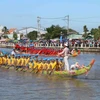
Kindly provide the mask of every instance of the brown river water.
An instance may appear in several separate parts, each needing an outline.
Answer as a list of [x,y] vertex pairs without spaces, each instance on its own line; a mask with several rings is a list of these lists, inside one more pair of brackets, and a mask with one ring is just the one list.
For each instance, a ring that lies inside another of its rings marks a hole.
[[[90,62],[93,57],[96,61],[93,67],[90,71],[87,77],[83,76],[79,76],[75,78],[66,77],[54,76],[48,76],[31,74],[31,73],[18,72],[14,70],[11,70],[0,68],[0,100],[100,100],[100,53],[81,53],[80,55],[74,58],[72,57],[69,58],[69,63],[72,64],[76,62],[77,61],[81,64],[85,64],[86,66]],[[4,50],[10,53],[11,49],[4,49],[0,48],[0,50]]]

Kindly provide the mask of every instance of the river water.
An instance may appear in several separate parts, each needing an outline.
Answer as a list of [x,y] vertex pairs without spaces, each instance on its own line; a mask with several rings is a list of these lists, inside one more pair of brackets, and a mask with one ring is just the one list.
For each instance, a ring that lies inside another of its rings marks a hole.
[[[86,65],[90,62],[93,57],[96,61],[93,67],[90,71],[87,77],[83,76],[80,76],[76,78],[61,77],[53,76],[45,76],[30,74],[32,73],[17,72],[13,70],[9,70],[0,68],[0,100],[100,100],[100,53],[81,53],[80,55],[75,58],[71,57],[70,59],[69,57],[69,63],[72,64],[77,61],[81,64],[85,64]],[[0,48],[0,50],[4,50],[10,53],[11,49],[4,49]]]

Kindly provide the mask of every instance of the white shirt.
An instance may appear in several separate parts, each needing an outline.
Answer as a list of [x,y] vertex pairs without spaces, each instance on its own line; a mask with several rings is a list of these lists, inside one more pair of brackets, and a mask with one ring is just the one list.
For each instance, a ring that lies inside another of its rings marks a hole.
[[12,50],[11,55],[15,55],[17,54],[13,51]]
[[64,54],[64,56],[68,56],[69,52],[69,50],[66,46],[60,54],[59,52],[60,55]]
[[74,63],[73,66],[72,64],[70,68],[72,69],[73,67],[75,70],[76,67]]

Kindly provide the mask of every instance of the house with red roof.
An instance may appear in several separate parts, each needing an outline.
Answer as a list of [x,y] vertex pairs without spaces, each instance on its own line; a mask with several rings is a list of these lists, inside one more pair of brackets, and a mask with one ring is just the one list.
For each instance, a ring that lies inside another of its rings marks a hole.
[[12,28],[8,30],[10,31],[7,33],[12,34],[15,32],[16,32],[17,29],[16,28]]

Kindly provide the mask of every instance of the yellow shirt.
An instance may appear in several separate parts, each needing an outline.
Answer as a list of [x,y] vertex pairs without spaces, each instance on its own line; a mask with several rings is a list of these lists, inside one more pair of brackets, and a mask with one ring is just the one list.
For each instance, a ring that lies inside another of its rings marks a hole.
[[38,67],[37,66],[37,62],[35,60],[34,62],[34,68]]
[[64,63],[60,61],[59,63],[59,67],[62,68],[64,65]]
[[25,66],[29,63],[29,59],[25,59]]
[[48,68],[48,64],[46,63],[43,64],[43,69],[47,69]]
[[0,56],[0,64],[2,64],[2,58]]
[[17,60],[17,66],[20,66],[21,60],[19,57]]
[[3,64],[6,64],[7,62],[7,58],[3,57]]
[[38,62],[37,64],[37,68],[40,69],[41,64]]
[[38,65],[38,69],[43,68],[43,63],[42,62],[37,64]]
[[17,64],[17,58],[15,58],[15,67]]
[[24,66],[25,65],[25,61],[24,58],[21,58],[21,66]]
[[47,63],[47,69],[53,68],[51,67],[53,66],[49,63]]
[[29,62],[29,68],[32,69],[33,67],[33,63],[31,62]]
[[11,58],[11,64],[14,65],[15,63],[15,58]]
[[42,69],[44,65],[42,61],[41,64],[40,62]]
[[7,64],[10,65],[11,65],[11,59],[9,58],[7,58]]
[[56,67],[56,63],[54,62],[55,63],[51,62],[52,69],[54,69]]

